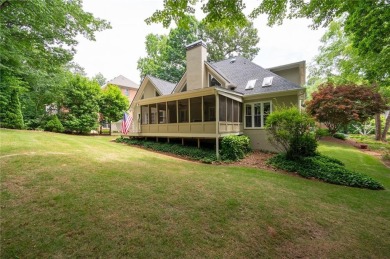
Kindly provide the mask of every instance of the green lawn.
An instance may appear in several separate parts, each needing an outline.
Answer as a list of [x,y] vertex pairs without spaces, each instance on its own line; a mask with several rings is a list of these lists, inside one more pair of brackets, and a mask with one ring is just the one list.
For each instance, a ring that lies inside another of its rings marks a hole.
[[102,257],[106,258],[129,257],[145,258],[194,257],[259,257],[386,258],[390,253],[390,171],[377,160],[354,149],[332,144],[320,144],[320,152],[343,160],[349,168],[362,172],[380,181],[386,187],[385,191],[376,191],[339,186],[313,181],[290,175],[239,167],[209,165],[190,162],[111,142],[109,137],[74,136],[41,132],[0,130],[1,206],[1,258],[62,257]]

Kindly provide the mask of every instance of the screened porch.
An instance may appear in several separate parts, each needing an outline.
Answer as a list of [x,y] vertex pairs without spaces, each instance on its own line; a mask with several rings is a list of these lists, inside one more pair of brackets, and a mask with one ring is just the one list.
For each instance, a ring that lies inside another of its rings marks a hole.
[[139,135],[146,136],[186,137],[216,137],[217,135],[242,132],[242,103],[239,101],[220,94],[214,94],[210,95],[200,96],[195,97],[164,101],[140,105],[138,121],[138,131]]

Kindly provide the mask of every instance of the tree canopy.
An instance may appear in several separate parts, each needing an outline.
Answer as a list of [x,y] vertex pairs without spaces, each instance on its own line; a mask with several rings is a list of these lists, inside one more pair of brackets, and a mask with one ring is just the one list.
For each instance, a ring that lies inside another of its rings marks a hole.
[[103,90],[99,101],[100,113],[103,115],[103,119],[107,120],[108,122],[121,120],[123,114],[129,107],[129,102],[127,98],[122,94],[118,86],[109,84]]
[[74,48],[77,44],[76,36],[80,34],[91,40],[95,40],[94,32],[110,28],[109,22],[96,18],[90,13],[83,11],[82,6],[82,1],[78,0],[72,1],[57,0],[11,1],[5,1],[1,1],[0,8],[1,15],[0,22],[1,39],[0,46],[2,54],[1,69],[13,71],[13,73],[24,74],[33,69],[51,70],[70,61],[75,53]]
[[[69,1],[63,0],[45,0],[23,1],[0,0],[0,49],[1,53],[0,74],[3,82],[2,86],[2,93],[11,93],[15,89],[20,100],[24,119],[28,120],[28,126],[36,127],[40,122],[41,117],[45,115],[45,105],[58,102],[62,97],[62,87],[67,84],[70,67],[77,65],[70,62],[74,56],[77,43],[76,36],[81,35],[91,40],[95,40],[95,32],[110,28],[110,24],[106,21],[94,17],[91,13],[85,12],[82,8],[82,0]],[[10,95],[2,95],[2,98],[10,100]]]
[[88,78],[83,77],[80,75],[74,75],[64,89],[64,97],[62,101],[59,105],[61,108],[60,116],[66,132],[89,133],[92,129],[96,129],[97,127],[99,108],[99,101],[101,90],[97,82],[88,80]]
[[145,47],[148,55],[138,60],[138,68],[143,79],[147,74],[172,82],[178,82],[184,74],[186,67],[186,45],[195,41],[201,39],[207,43],[208,54],[208,61],[219,61],[234,55],[241,55],[251,60],[256,56],[259,50],[256,46],[259,41],[257,34],[257,29],[254,28],[252,23],[248,23],[248,26],[244,28],[236,27],[231,31],[221,26],[218,27],[210,26],[203,22],[198,22],[194,17],[190,17],[191,19],[187,27],[180,27],[171,29],[168,35],[149,34],[146,36]]
[[[389,4],[389,0],[346,0],[342,1],[338,0],[312,0],[308,1],[298,0],[262,0],[258,6],[251,11],[249,17],[254,18],[262,14],[268,15],[268,25],[282,24],[284,19],[301,18],[308,18],[313,21],[312,27],[326,26],[337,17],[345,16],[345,32],[350,37],[354,47],[356,48],[360,56],[365,57],[370,57],[370,55],[380,55],[381,59],[372,77],[377,77],[385,74],[389,75],[390,53],[390,28],[389,23],[390,19]],[[247,17],[243,14],[246,7],[244,0],[235,1],[213,0],[202,1],[202,10],[206,16],[204,20],[212,26],[218,24],[231,29],[237,26],[244,27],[248,22]],[[195,6],[201,0],[164,0],[164,6],[163,10],[158,10],[145,21],[148,23],[161,23],[167,28],[173,20],[180,27],[184,27],[188,25],[189,20],[188,15],[193,15],[195,11]]]
[[331,83],[325,83],[319,87],[317,91],[312,94],[312,99],[306,102],[306,110],[310,115],[314,116],[317,121],[324,123],[332,134],[345,127],[352,122],[363,122],[374,115],[383,111],[387,108],[384,98],[372,87],[354,85],[354,84],[335,85]]

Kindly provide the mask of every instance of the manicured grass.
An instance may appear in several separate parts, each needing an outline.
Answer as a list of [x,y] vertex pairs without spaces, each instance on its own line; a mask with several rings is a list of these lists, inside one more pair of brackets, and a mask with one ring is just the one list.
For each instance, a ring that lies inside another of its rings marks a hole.
[[[361,143],[366,144],[368,145],[369,149],[378,151],[383,152],[390,152],[390,144],[389,142],[385,143],[387,142],[376,141],[375,139],[375,135],[367,135],[367,136],[356,134],[352,134],[348,135],[348,137],[353,140],[357,141]],[[388,136],[387,140],[390,141],[390,139]]]
[[74,136],[42,132],[0,130],[1,206],[1,258],[18,257],[102,257],[106,258],[129,257],[143,258],[158,257],[314,257],[369,257],[386,258],[390,253],[390,172],[376,159],[356,150],[333,144],[321,144],[319,151],[344,161],[348,168],[365,173],[383,183],[386,190],[376,191],[332,185],[289,175],[238,167],[209,165],[190,162],[111,142],[109,137]]

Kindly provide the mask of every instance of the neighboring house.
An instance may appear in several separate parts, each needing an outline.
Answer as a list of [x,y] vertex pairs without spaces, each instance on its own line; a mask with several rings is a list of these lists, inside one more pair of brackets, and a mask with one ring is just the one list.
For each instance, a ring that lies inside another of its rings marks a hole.
[[[242,57],[233,58],[213,63],[207,62],[207,51],[206,44],[202,41],[198,41],[186,46],[187,70],[180,81],[175,84],[150,76],[144,78],[131,106],[130,111],[133,115],[132,131],[129,136],[165,138],[169,140],[175,138],[181,138],[184,142],[188,139],[198,140],[198,146],[201,141],[214,141],[218,153],[220,140],[223,136],[244,134],[250,137],[252,149],[271,150],[276,149],[270,144],[264,127],[267,116],[279,107],[286,106],[293,106],[300,107],[304,98],[305,90],[298,83],[304,84],[304,70],[299,68],[305,63],[299,62],[297,73],[303,73],[297,76],[301,80],[294,83]],[[284,68],[280,68],[277,72],[281,72]]]
[[129,101],[129,103],[130,105],[133,100],[139,87],[139,85],[131,80],[121,75],[119,75],[113,79],[107,82],[107,83],[103,88],[107,85],[110,84],[115,85],[119,87],[123,95],[127,97]]
[[[104,88],[110,84],[118,86],[124,96],[129,99],[129,104],[131,104],[139,88],[139,85],[131,80],[127,78],[122,75],[120,75],[107,82],[108,83],[102,87]],[[111,131],[114,132],[120,132],[121,128],[121,124],[122,120],[119,121],[111,124]],[[102,127],[106,129],[110,127],[110,126],[109,122],[105,121],[102,123]]]

